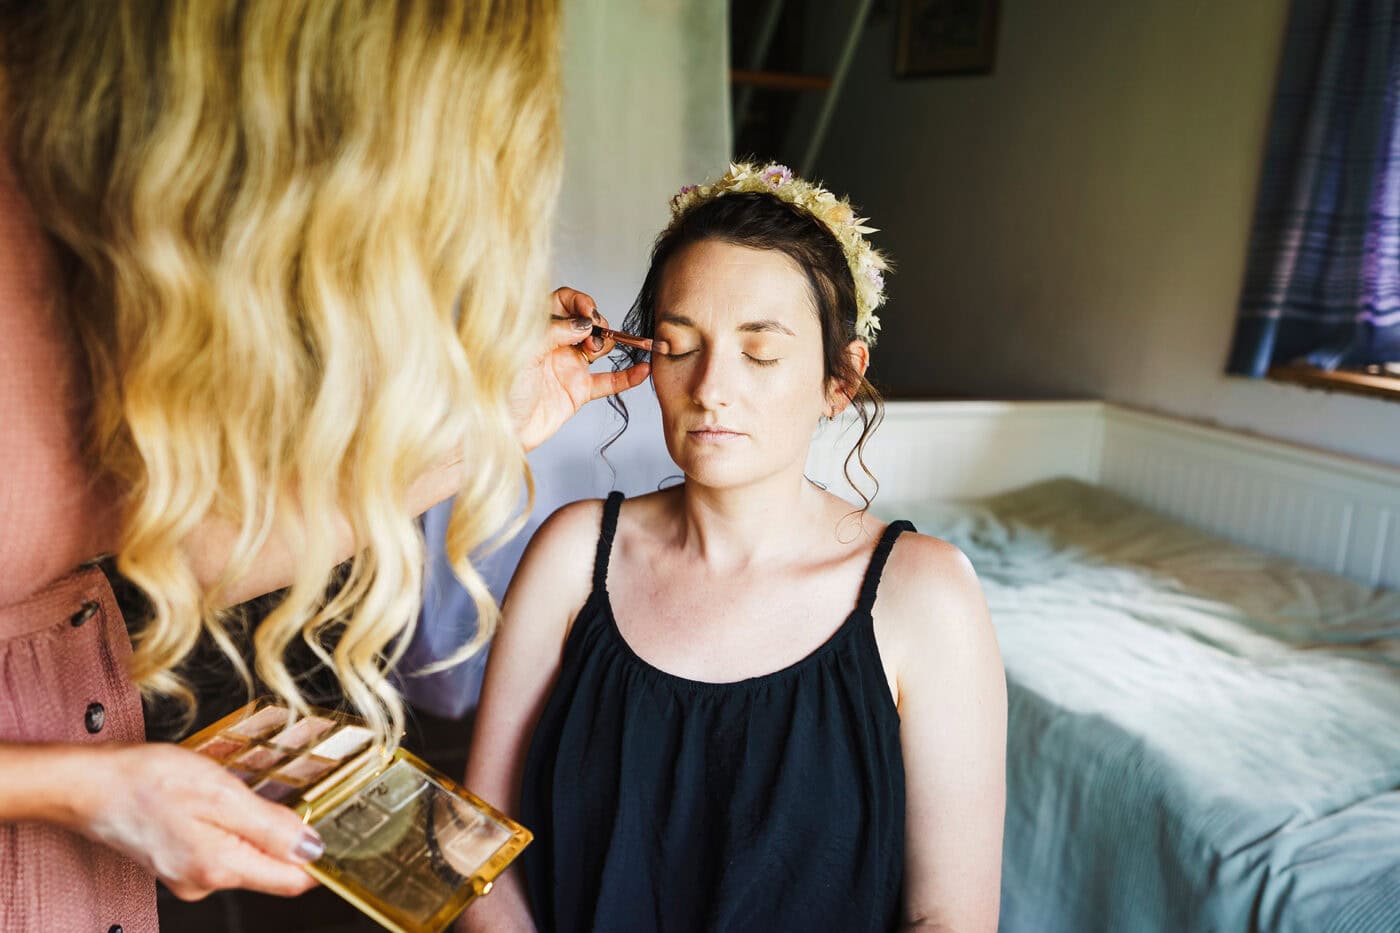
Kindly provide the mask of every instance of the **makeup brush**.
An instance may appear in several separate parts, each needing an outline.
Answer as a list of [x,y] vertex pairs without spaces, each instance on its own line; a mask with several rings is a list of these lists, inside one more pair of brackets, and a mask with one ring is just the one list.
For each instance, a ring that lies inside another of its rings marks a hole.
[[[601,340],[611,339],[617,343],[645,351],[651,351],[653,347],[652,341],[648,339],[604,327],[594,324],[590,335]],[[569,316],[551,315],[551,320],[560,321],[572,320]]]
[[602,327],[598,325],[594,325],[591,335],[603,339],[611,338],[617,343],[647,351],[651,351],[654,343],[648,339]]

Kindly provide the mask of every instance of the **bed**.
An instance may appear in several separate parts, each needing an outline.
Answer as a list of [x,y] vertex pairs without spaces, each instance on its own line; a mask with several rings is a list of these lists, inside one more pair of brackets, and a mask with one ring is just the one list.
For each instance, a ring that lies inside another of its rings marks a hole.
[[[869,457],[884,486],[875,509],[960,545],[978,569],[998,632],[1007,672],[1010,708],[1002,928],[1009,931],[1172,930],[1400,931],[1400,591],[1394,585],[1400,471],[1093,403],[1054,407],[891,408],[894,430]],[[808,471],[839,486],[839,457],[818,453]]]

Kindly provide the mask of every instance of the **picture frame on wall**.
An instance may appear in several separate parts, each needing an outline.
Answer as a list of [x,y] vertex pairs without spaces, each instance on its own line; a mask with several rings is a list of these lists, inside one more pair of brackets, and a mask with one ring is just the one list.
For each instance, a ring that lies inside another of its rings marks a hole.
[[952,75],[991,74],[994,68],[999,1],[995,0],[899,0],[895,33],[895,73],[897,77],[906,78]]

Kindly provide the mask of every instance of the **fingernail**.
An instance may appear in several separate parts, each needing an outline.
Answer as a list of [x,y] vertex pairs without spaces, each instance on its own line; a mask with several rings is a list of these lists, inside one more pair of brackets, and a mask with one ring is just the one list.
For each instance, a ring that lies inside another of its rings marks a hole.
[[305,863],[313,862],[323,854],[325,846],[320,836],[311,827],[304,827],[301,835],[294,847],[291,854],[294,860]]
[[592,319],[596,322],[601,323],[602,319],[602,315],[595,306],[592,312]]
[[573,329],[580,332],[591,331],[593,324],[589,318],[581,317],[575,317],[570,319],[571,325]]

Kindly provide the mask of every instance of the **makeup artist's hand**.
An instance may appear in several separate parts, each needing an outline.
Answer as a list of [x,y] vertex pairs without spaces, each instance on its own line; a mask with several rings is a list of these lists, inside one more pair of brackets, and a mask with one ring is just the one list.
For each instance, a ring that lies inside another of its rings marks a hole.
[[197,900],[220,888],[244,888],[282,896],[299,895],[317,883],[301,867],[319,856],[322,848],[319,838],[291,809],[260,798],[212,760],[179,746],[152,743],[142,745],[82,747],[102,759],[87,762],[86,792],[79,794],[74,828],[90,838],[129,855],[183,900]]
[[553,293],[551,307],[552,320],[549,326],[545,351],[519,373],[511,391],[511,404],[518,435],[527,452],[551,436],[587,402],[619,393],[642,383],[650,373],[650,363],[641,363],[616,372],[592,373],[589,368],[591,363],[613,351],[614,341],[589,336],[593,324],[608,326],[591,296],[571,288],[561,287]]

